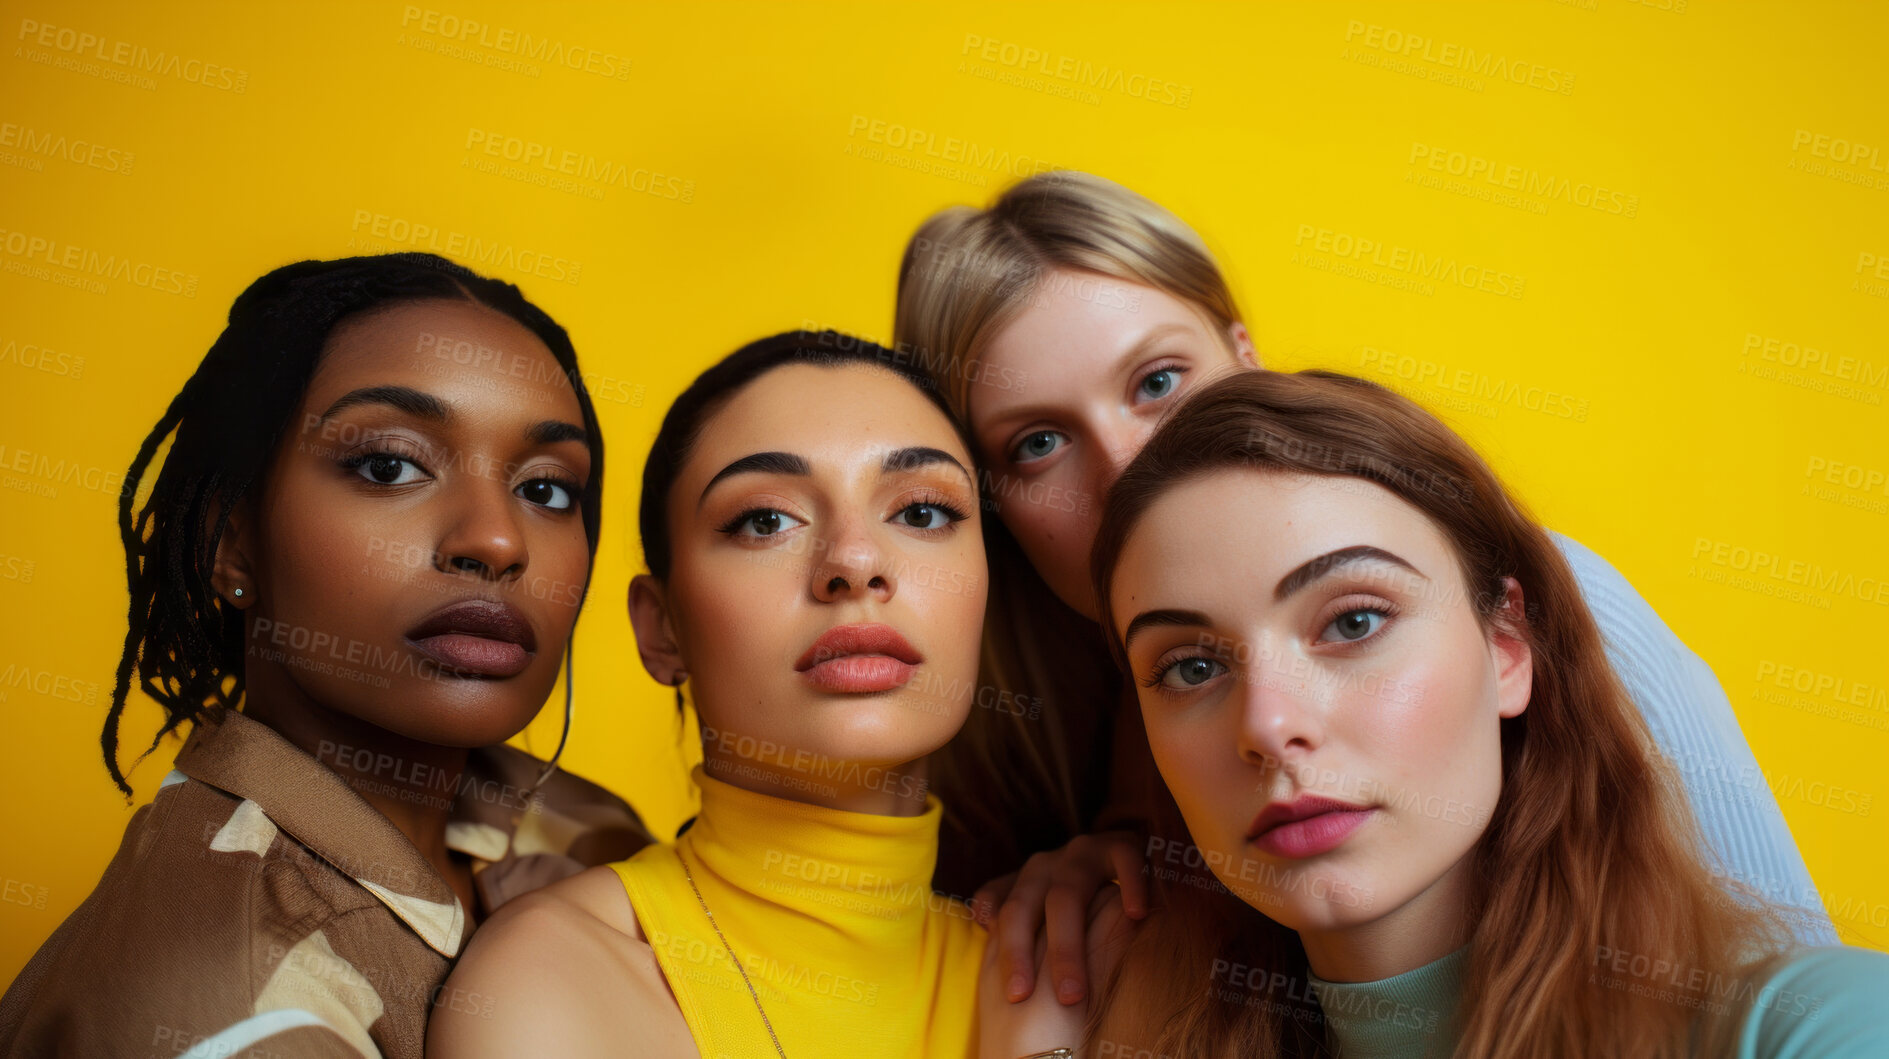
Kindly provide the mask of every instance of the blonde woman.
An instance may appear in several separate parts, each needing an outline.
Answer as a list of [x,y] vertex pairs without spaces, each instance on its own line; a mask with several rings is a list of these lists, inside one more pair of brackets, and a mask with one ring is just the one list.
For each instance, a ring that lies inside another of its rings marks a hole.
[[[1260,368],[1261,360],[1225,279],[1201,238],[1166,209],[1110,181],[1075,171],[1034,176],[1006,191],[987,209],[954,206],[925,221],[906,247],[894,328],[898,354],[928,369],[976,449],[986,505],[998,515],[987,528],[992,587],[983,660],[986,681],[1034,704],[1033,715],[980,710],[935,774],[948,806],[940,886],[961,893],[997,876],[974,904],[1005,903],[992,928],[1010,997],[1020,1000],[1035,989],[1034,936],[1046,923],[1050,971],[1060,1000],[1074,1004],[1087,991],[1082,942],[1090,896],[1112,877],[1121,883],[1128,916],[1146,913],[1142,835],[1153,795],[1146,747],[1125,679],[1106,654],[1087,568],[1104,495],[1178,399],[1216,376]],[[1717,679],[1606,560],[1566,537],[1552,534],[1601,630],[1609,656],[1662,753],[1677,763],[1714,871],[1796,910],[1797,931],[1810,942],[1835,938],[1769,789],[1737,780],[1760,773]]]

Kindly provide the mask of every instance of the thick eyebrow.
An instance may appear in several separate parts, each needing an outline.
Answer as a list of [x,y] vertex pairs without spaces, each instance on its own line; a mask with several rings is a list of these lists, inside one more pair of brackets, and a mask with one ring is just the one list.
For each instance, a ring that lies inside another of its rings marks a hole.
[[581,426],[566,421],[554,420],[545,420],[534,424],[526,430],[526,439],[534,443],[546,445],[570,441],[588,443],[588,434]]
[[[390,385],[356,389],[336,400],[320,418],[323,422],[348,408],[369,405],[385,405],[410,415],[440,423],[449,423],[454,417],[449,405],[437,397],[405,386]],[[588,433],[579,425],[559,420],[544,420],[529,426],[525,432],[526,439],[535,444],[547,445],[570,441],[588,443]]]
[[404,386],[389,385],[357,389],[344,395],[329,406],[320,418],[325,421],[347,408],[373,404],[387,405],[410,415],[442,423],[452,420],[452,411],[445,402],[430,394]]
[[1361,545],[1339,549],[1317,557],[1299,566],[1282,578],[1275,590],[1274,601],[1282,601],[1306,586],[1347,566],[1362,562],[1375,561],[1387,563],[1404,568],[1421,577],[1425,576],[1413,565],[1395,554],[1375,547]]
[[933,447],[912,446],[895,450],[887,454],[882,462],[881,469],[884,473],[909,471],[933,464],[946,463],[957,468],[968,480],[975,481],[974,476],[961,462],[945,451]]
[[704,488],[698,502],[698,509],[710,490],[723,479],[745,473],[771,473],[804,477],[811,475],[811,468],[806,458],[790,453],[774,451],[751,454],[732,461],[713,476]]
[[[1112,374],[1119,377],[1141,360],[1145,358],[1151,347],[1172,334],[1185,333],[1188,329],[1185,325],[1177,323],[1166,323],[1153,328],[1120,356],[1111,370]],[[1047,418],[1055,409],[1046,405],[1028,405],[1005,411],[1000,419],[992,421],[1007,427],[1010,422]]]
[[1173,609],[1157,609],[1142,612],[1129,622],[1124,634],[1124,647],[1131,646],[1134,639],[1143,629],[1159,626],[1206,626],[1211,623],[1203,612]]

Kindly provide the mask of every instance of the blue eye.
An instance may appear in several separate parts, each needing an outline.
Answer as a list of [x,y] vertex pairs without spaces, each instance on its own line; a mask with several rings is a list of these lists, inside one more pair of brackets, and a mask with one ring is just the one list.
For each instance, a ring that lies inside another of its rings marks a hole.
[[1182,369],[1168,368],[1153,372],[1143,378],[1136,389],[1138,394],[1149,399],[1159,399],[1172,393],[1179,384]]
[[1150,684],[1157,683],[1168,689],[1186,690],[1200,686],[1227,670],[1225,665],[1211,659],[1200,657],[1190,657],[1181,659],[1162,668]]
[[1320,638],[1320,642],[1353,642],[1361,640],[1377,632],[1387,620],[1387,615],[1380,611],[1365,609],[1354,609],[1339,615],[1328,624]]
[[535,479],[520,486],[515,492],[521,498],[552,510],[568,510],[576,506],[576,488],[552,479]]
[[963,514],[943,505],[934,503],[914,503],[904,508],[895,516],[905,525],[918,529],[941,529],[964,518]]
[[386,452],[373,452],[354,457],[347,462],[360,476],[374,483],[384,485],[406,485],[422,480],[427,476],[415,461]]
[[1036,461],[1048,456],[1058,448],[1060,443],[1068,440],[1066,436],[1057,431],[1043,430],[1026,435],[1013,450],[1011,457],[1014,463],[1027,463]]
[[806,523],[775,509],[755,509],[742,513],[721,528],[721,532],[736,536],[759,538],[774,536]]

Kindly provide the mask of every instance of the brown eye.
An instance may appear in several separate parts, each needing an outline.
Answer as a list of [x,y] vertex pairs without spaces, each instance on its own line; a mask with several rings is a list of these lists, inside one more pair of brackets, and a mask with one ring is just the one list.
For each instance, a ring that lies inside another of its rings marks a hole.
[[805,524],[801,521],[776,509],[758,508],[745,511],[721,527],[720,532],[736,537],[759,538],[771,537]]
[[951,512],[936,504],[918,503],[909,505],[900,511],[896,517],[905,525],[919,529],[939,529],[957,520]]
[[414,461],[388,453],[367,453],[349,463],[361,477],[380,485],[404,485],[422,480],[426,475]]
[[563,483],[550,479],[535,479],[522,485],[516,490],[516,494],[529,502],[554,510],[569,510],[576,506],[575,490]]

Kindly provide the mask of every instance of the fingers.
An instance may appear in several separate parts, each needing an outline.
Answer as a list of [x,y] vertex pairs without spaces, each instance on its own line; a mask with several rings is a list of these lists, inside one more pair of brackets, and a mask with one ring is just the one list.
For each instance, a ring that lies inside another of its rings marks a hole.
[[997,911],[1002,905],[1012,890],[1018,877],[1018,873],[1013,872],[992,880],[979,889],[973,897],[970,906],[976,921],[988,928]]
[[1008,999],[1016,1003],[1028,998],[1035,989],[1037,931],[1043,920],[1046,895],[1049,883],[1049,854],[1036,854],[1031,857],[1017,877],[997,916],[990,943],[1000,951],[998,957]]
[[1107,853],[1114,875],[1121,889],[1123,911],[1131,919],[1141,919],[1147,915],[1149,901],[1148,894],[1148,879],[1145,871],[1146,857],[1136,835],[1122,831],[1118,842],[1112,834]]
[[1088,910],[1096,883],[1094,877],[1085,875],[1060,881],[1048,891],[1045,909],[1046,932],[1048,937],[1047,969],[1059,1000],[1064,1005],[1078,1004],[1085,997],[1087,988],[1087,942]]
[[1148,886],[1144,870],[1145,858],[1138,834],[1121,831],[1076,837],[1060,850],[1033,855],[1019,873],[988,882],[973,898],[974,913],[989,925],[989,907],[997,906],[991,941],[1008,998],[1014,1003],[1029,998],[1037,988],[1038,944],[1047,942],[1047,959],[1042,965],[1052,981],[1056,999],[1066,1006],[1081,1002],[1089,991],[1087,940],[1092,899],[1113,879],[1120,880],[1123,912],[1133,920],[1147,915]]

